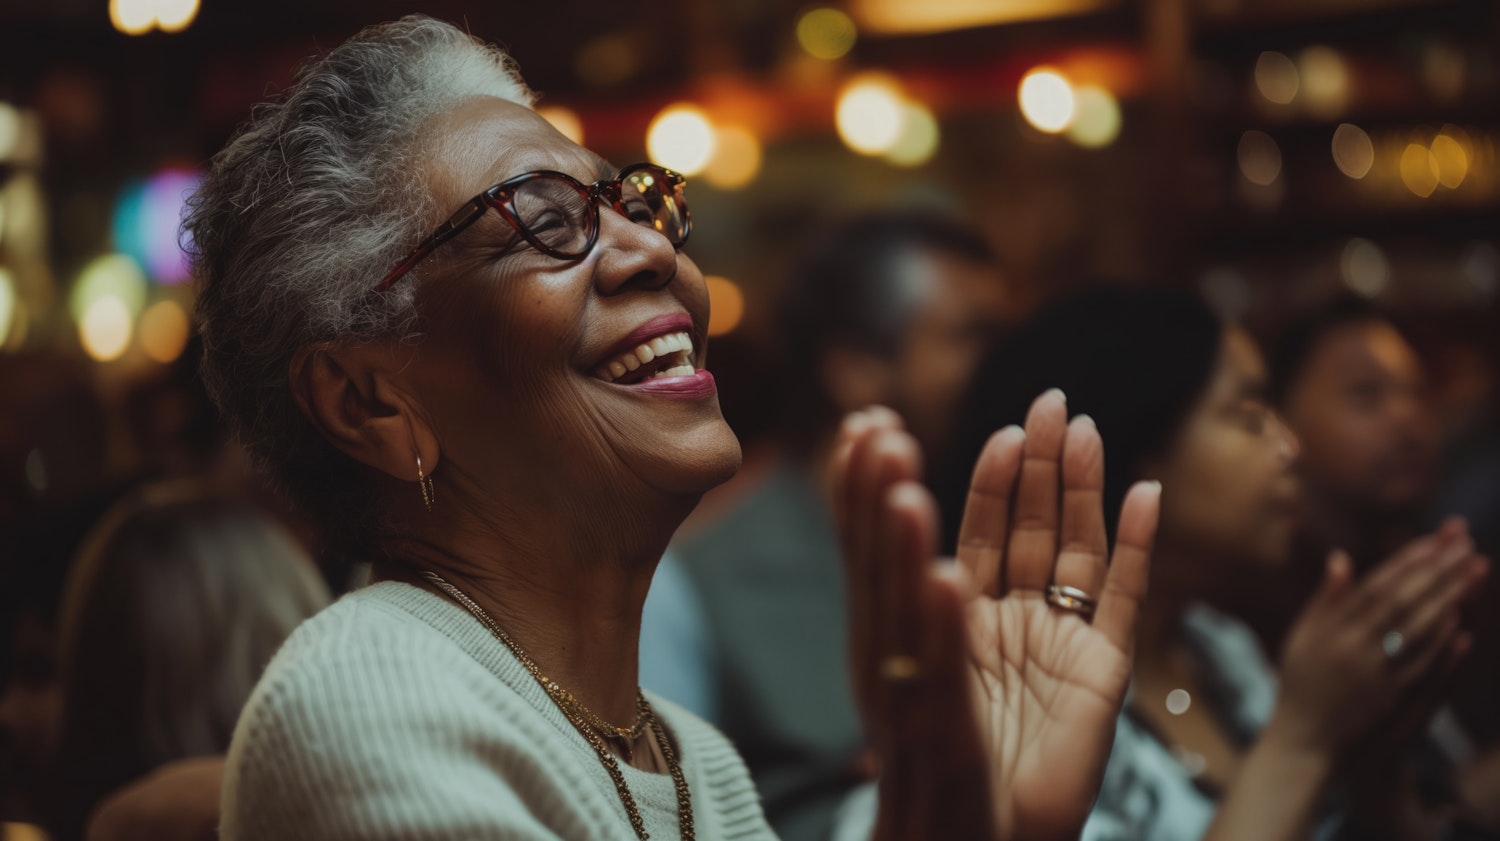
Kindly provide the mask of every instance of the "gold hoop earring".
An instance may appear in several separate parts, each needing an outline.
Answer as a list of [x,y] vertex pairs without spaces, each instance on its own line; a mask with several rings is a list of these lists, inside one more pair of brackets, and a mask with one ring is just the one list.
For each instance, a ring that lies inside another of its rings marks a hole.
[[435,498],[435,490],[431,476],[424,473],[420,454],[417,454],[416,459],[419,486],[422,494],[425,507],[429,513],[433,510]]

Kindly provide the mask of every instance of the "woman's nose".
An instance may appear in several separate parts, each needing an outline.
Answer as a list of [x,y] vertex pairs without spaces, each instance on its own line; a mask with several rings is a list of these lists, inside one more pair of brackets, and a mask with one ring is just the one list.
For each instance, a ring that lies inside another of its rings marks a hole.
[[604,294],[610,294],[630,288],[658,289],[671,281],[677,271],[677,250],[666,236],[652,228],[632,221],[623,214],[606,205],[601,207],[599,242],[600,253],[596,266],[596,283]]

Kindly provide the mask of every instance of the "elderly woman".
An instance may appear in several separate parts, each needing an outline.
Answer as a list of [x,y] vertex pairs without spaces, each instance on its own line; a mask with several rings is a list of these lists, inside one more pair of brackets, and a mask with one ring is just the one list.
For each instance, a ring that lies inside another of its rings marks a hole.
[[[413,17],[367,30],[304,69],[284,100],[262,108],[217,157],[186,223],[195,244],[206,383],[254,456],[278,477],[342,555],[373,562],[373,581],[300,627],[278,654],[244,710],[228,757],[222,830],[224,839],[770,838],[751,783],[733,748],[706,724],[637,688],[637,644],[642,604],[661,551],[701,494],[733,474],[741,457],[703,363],[708,304],[702,273],[681,251],[690,230],[682,176],[646,163],[617,168],[565,139],[529,108],[531,96],[504,55],[442,22]],[[969,587],[931,561],[932,503],[914,483],[917,458],[910,440],[880,411],[849,419],[838,483],[854,586],[856,669],[888,796],[879,831],[892,838],[1055,838],[1077,833],[1097,787],[1129,671],[1129,648],[1155,520],[1156,488],[1146,485],[1129,499],[1107,585],[1098,434],[1083,420],[1069,425],[1060,394],[1039,399],[1028,428],[999,435],[978,469],[966,567],[1007,589]]]

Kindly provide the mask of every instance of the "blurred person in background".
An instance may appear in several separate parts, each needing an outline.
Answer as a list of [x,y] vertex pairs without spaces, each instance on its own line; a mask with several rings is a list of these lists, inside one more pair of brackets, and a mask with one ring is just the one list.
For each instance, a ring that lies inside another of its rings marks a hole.
[[[277,521],[246,503],[217,496],[199,481],[184,480],[145,487],[110,510],[89,535],[68,578],[61,621],[61,713],[52,768],[54,839],[215,838],[223,760],[242,705],[271,657],[294,628],[328,603],[328,592],[308,554]],[[191,758],[199,762],[164,768]]]
[[[1253,339],[1242,329],[1222,324],[1200,301],[1180,293],[1100,290],[1052,306],[994,350],[978,370],[947,469],[938,471],[939,496],[951,524],[967,495],[967,465],[995,427],[1022,419],[1030,395],[1043,386],[1061,387],[1073,408],[1090,416],[1110,443],[1102,468],[1107,511],[1114,511],[1126,487],[1143,478],[1159,479],[1165,487],[1149,595],[1144,606],[1131,689],[1098,802],[1083,833],[1085,841],[1165,841],[1308,838],[1335,827],[1323,822],[1330,797],[1355,764],[1378,756],[1381,743],[1402,741],[1414,725],[1402,721],[1470,643],[1452,614],[1487,570],[1458,521],[1400,549],[1371,574],[1358,579],[1347,555],[1335,554],[1324,563],[1325,579],[1290,632],[1278,671],[1241,621],[1209,607],[1236,567],[1272,571],[1288,562],[1300,499],[1294,468],[1301,448],[1269,403],[1267,372]],[[871,808],[868,789],[851,801],[837,839],[866,838]]]
[[41,824],[46,816],[46,786],[56,749],[62,706],[58,620],[65,578],[81,540],[121,491],[109,490],[84,495],[68,503],[47,504],[26,519],[9,522],[0,534],[0,632],[3,645],[0,660],[0,823]]
[[648,607],[646,626],[702,616],[708,628],[663,638],[665,649],[643,652],[643,660],[699,664],[701,711],[739,747],[760,791],[769,821],[783,839],[803,841],[826,838],[835,808],[849,790],[871,775],[849,681],[844,580],[827,492],[828,459],[840,417],[875,403],[895,409],[926,453],[941,453],[957,402],[978,359],[1006,315],[1009,301],[997,257],[978,233],[934,211],[895,210],[863,213],[827,226],[809,242],[787,281],[777,313],[780,366],[776,384],[782,390],[780,460],[722,516],[673,547],[652,591],[674,582],[680,562],[694,590],[669,609]]

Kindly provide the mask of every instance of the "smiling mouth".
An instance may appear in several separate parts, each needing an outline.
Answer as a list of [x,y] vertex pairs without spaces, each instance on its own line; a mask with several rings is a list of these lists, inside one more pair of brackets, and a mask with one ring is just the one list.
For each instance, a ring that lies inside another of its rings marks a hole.
[[594,371],[595,376],[609,383],[620,385],[633,385],[650,380],[672,377],[692,376],[695,372],[691,337],[683,330],[656,337],[612,358]]

